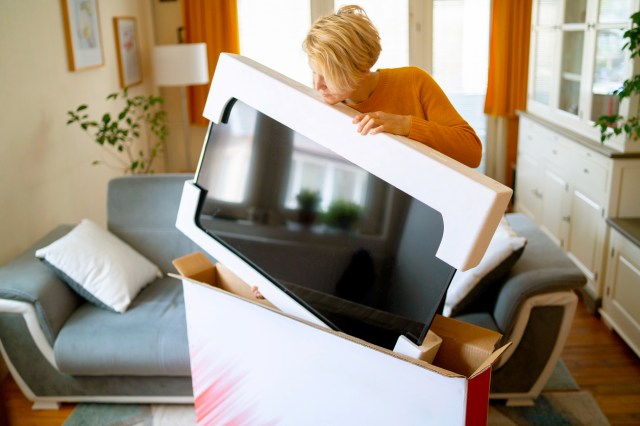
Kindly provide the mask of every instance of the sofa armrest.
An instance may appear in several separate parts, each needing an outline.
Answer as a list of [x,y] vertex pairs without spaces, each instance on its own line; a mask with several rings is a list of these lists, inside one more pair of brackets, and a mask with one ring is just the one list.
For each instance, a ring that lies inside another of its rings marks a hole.
[[81,302],[81,298],[56,276],[54,272],[35,257],[35,251],[55,241],[73,229],[71,225],[60,225],[17,257],[8,263],[0,267],[0,298],[30,303],[34,306],[39,323],[47,339],[52,346],[59,331],[63,324]]
[[503,335],[509,335],[514,324],[514,320],[525,301],[533,296],[545,293],[553,293],[577,289],[585,285],[586,279],[576,266],[571,268],[542,268],[528,271],[512,276],[506,281],[499,294],[493,313],[493,318]]

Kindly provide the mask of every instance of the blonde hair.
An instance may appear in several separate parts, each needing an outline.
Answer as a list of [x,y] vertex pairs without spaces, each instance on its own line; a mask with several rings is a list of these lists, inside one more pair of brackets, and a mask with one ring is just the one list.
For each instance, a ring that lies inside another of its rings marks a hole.
[[324,76],[325,80],[334,88],[341,92],[348,92],[355,89],[366,72],[370,70],[376,62],[381,51],[380,37],[377,30],[361,6],[350,5],[341,7],[338,11],[320,18],[314,22],[303,43],[303,48],[309,59],[311,65]]

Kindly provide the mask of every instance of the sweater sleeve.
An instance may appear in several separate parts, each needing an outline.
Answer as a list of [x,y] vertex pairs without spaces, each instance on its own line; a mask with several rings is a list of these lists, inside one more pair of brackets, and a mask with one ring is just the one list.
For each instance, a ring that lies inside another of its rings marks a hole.
[[478,167],[480,163],[482,154],[482,144],[472,127],[460,116],[438,84],[426,72],[414,73],[414,88],[418,91],[425,117],[425,119],[412,115],[410,129],[408,137],[425,144],[470,167]]

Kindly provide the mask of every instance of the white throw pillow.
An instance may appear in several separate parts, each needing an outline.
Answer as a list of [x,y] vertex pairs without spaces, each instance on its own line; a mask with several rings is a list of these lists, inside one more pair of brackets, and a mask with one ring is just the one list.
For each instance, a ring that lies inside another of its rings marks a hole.
[[507,220],[503,217],[481,261],[476,267],[463,271],[457,271],[451,283],[446,296],[445,305],[443,312],[443,316],[450,316],[454,307],[464,299],[485,276],[497,268],[515,252],[523,247],[526,243],[526,238],[517,235],[511,228]]
[[68,285],[87,300],[101,307],[105,307],[120,313],[125,312],[132,301],[143,287],[163,275],[159,268],[131,247],[107,230],[87,219],[86,218],[66,235],[49,245],[36,251],[35,255],[54,268]]

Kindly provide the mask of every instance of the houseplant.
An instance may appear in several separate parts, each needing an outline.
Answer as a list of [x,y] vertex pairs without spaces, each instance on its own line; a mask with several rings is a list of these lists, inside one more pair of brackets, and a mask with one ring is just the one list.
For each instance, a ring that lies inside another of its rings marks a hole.
[[314,191],[304,188],[295,196],[298,204],[298,219],[300,223],[308,225],[314,222],[317,215],[321,199],[320,193],[318,191]]
[[[601,135],[601,143],[616,135],[620,135],[623,131],[631,141],[640,139],[640,100],[640,73],[623,82],[622,86],[614,91],[613,94],[618,96],[620,101],[628,97],[630,98],[635,95],[635,99],[638,104],[635,116],[625,117],[619,114],[600,116],[593,126],[599,127]],[[634,57],[640,57],[640,12],[635,12],[631,17],[632,23],[630,29],[626,31],[622,36],[628,40],[621,48],[630,50],[630,58],[633,62]]]
[[[100,120],[96,120],[88,115],[88,105],[84,104],[79,105],[75,110],[67,112],[69,118],[66,125],[77,123],[83,131],[89,133],[94,141],[103,147],[112,158],[116,164],[97,160],[91,164],[103,164],[120,169],[127,173],[136,174],[153,173],[152,164],[163,147],[168,133],[166,125],[166,113],[162,108],[163,98],[155,96],[144,96],[140,95],[131,97],[126,88],[121,92],[109,94],[106,99],[115,101],[120,99],[124,101],[124,108],[117,114],[112,116],[109,112],[103,114]],[[147,149],[137,148],[136,143],[144,134],[149,142]]]
[[351,229],[356,222],[360,219],[361,209],[358,204],[342,199],[337,199],[331,203],[327,211],[323,216],[324,222],[331,226],[333,226],[345,230]]

